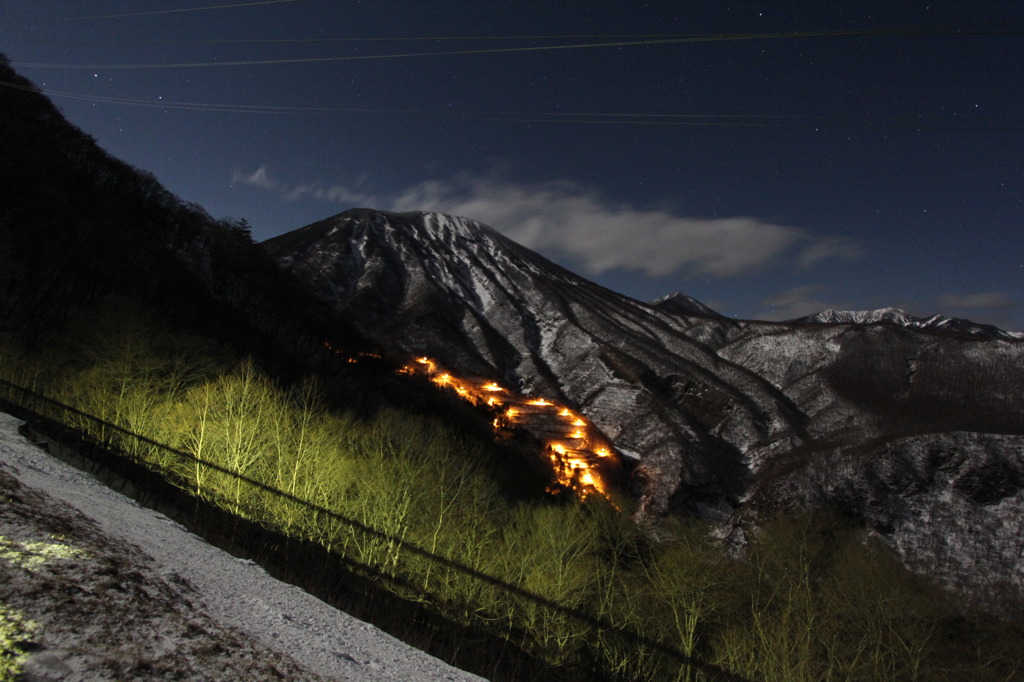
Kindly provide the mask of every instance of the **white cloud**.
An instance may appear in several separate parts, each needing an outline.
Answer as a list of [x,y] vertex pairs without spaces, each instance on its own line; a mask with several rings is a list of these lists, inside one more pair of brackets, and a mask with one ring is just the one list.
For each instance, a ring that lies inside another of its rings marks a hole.
[[856,251],[853,243],[816,239],[800,228],[775,224],[749,217],[711,218],[684,217],[664,210],[645,210],[609,202],[590,189],[575,183],[561,181],[527,185],[492,179],[461,177],[451,181],[432,180],[410,188],[389,205],[394,210],[434,210],[468,217],[491,225],[519,243],[543,253],[564,255],[579,263],[588,274],[598,274],[617,268],[640,271],[652,277],[680,273],[725,277],[739,275],[762,268],[792,249],[799,249],[798,262],[805,267],[830,257],[851,255]]
[[291,185],[270,177],[265,164],[249,175],[236,169],[232,174],[232,183],[242,184],[263,189],[276,190],[286,201],[297,201],[303,199],[312,199],[332,203],[338,203],[368,207],[381,203],[371,195],[353,190],[343,185],[334,185],[326,187],[319,183],[312,183]]
[[340,184],[326,187],[318,184],[286,186],[268,178],[264,166],[250,176],[235,174],[241,182],[279,191],[288,200],[308,199],[398,211],[425,210],[459,215],[488,224],[519,243],[551,257],[564,257],[591,276],[617,269],[641,272],[652,277],[676,274],[727,277],[753,272],[788,257],[792,268],[806,268],[834,257],[850,258],[860,253],[857,245],[847,240],[818,237],[801,228],[771,223],[751,217],[699,218],[682,216],[667,210],[647,210],[610,202],[589,187],[566,180],[527,184],[491,177],[458,176],[448,180],[428,180],[390,197],[377,197]]
[[940,307],[954,309],[1000,309],[1015,308],[1019,305],[1004,292],[993,291],[973,294],[953,294],[942,296],[937,300]]
[[860,246],[851,240],[843,238],[819,238],[806,246],[800,256],[800,263],[803,268],[809,268],[821,262],[834,258],[853,259],[862,255],[863,251]]
[[284,195],[286,200],[293,201],[305,198],[310,198],[321,201],[353,205],[364,207],[370,206],[376,203],[373,196],[354,191],[342,185],[336,185],[325,187],[315,184],[306,184],[293,186]]
[[256,171],[251,174],[247,175],[240,171],[235,170],[232,175],[232,183],[238,183],[266,189],[275,189],[281,186],[279,182],[271,179],[268,175],[266,165],[261,165]]

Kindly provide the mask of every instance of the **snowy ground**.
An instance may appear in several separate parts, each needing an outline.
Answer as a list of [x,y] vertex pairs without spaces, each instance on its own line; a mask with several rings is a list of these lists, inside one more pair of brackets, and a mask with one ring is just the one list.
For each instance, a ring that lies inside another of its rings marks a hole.
[[191,680],[479,680],[397,640],[378,629],[334,609],[297,588],[275,580],[258,567],[212,547],[165,516],[142,507],[31,444],[18,433],[19,420],[0,413],[0,609],[14,610],[38,625],[30,635],[32,654],[25,668],[28,680],[186,679]]

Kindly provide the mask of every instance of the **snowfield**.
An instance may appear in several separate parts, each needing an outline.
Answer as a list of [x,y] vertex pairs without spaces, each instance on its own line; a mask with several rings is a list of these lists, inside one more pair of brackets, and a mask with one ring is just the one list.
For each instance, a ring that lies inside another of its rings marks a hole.
[[0,413],[0,613],[15,611],[36,626],[29,626],[30,655],[24,670],[32,680],[188,679],[305,680],[481,680],[405,644],[374,627],[337,610],[296,587],[277,581],[252,562],[242,561],[210,545],[161,514],[145,508],[101,484],[96,479],[50,456],[19,434],[20,420]]

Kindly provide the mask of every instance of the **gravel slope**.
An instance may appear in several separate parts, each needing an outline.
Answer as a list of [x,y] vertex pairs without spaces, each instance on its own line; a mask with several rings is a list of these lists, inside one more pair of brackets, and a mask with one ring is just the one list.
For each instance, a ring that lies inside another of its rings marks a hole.
[[31,444],[17,432],[21,421],[0,413],[0,606],[20,612],[38,626],[29,636],[32,652],[25,669],[29,680],[179,679],[316,680],[480,680],[401,642],[374,627],[333,608],[297,588],[278,581],[251,562],[241,561],[210,545],[161,514],[142,507]]

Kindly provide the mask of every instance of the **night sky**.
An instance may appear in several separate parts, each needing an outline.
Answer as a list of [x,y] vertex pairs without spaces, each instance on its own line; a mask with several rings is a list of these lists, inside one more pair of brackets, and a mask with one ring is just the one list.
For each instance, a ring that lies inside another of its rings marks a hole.
[[437,210],[477,219],[599,283],[645,301],[679,290],[732,317],[786,319],[827,308],[866,309],[897,305],[916,315],[942,313],[1024,330],[1024,2],[736,2],[321,0],[0,0],[0,50],[76,124],[116,157],[153,173],[170,190],[219,218],[246,218],[259,241],[354,207]]

